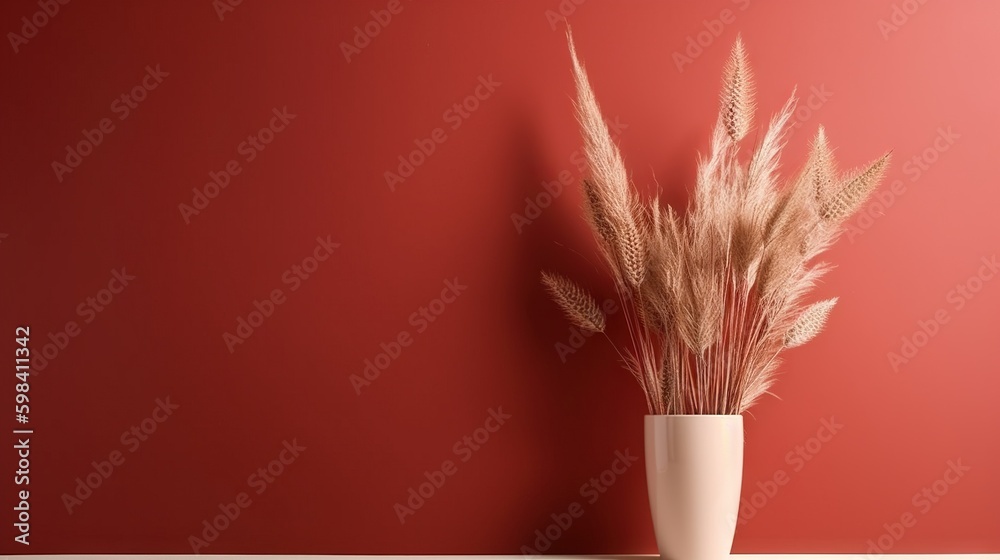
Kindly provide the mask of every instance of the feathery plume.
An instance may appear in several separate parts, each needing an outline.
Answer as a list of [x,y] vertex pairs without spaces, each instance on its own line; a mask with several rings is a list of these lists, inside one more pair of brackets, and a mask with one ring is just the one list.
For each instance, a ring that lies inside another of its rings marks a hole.
[[584,139],[584,152],[590,173],[590,179],[584,186],[589,206],[599,210],[600,221],[594,220],[593,225],[599,237],[609,244],[608,250],[616,257],[611,263],[616,276],[635,290],[640,286],[645,276],[647,251],[644,235],[635,217],[638,205],[630,188],[630,183],[623,159],[604,120],[584,67],[577,56],[571,30],[566,30],[572,62],[577,93],[577,117]]
[[615,193],[620,203],[626,201],[630,181],[621,154],[611,135],[607,125],[603,119],[596,97],[591,87],[585,68],[578,59],[571,32],[568,28],[567,37],[572,61],[577,92],[576,108],[577,116],[584,138],[584,150],[591,174],[596,187]]

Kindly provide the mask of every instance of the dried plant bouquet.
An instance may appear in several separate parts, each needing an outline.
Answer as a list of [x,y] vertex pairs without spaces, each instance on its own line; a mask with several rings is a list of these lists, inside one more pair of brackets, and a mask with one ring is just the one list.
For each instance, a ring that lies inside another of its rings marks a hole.
[[[888,152],[863,168],[845,173],[839,172],[822,126],[813,141],[804,168],[790,182],[779,179],[778,169],[786,128],[795,106],[795,92],[743,158],[738,148],[752,127],[754,108],[753,83],[743,43],[738,37],[724,70],[720,111],[707,157],[699,157],[693,200],[683,216],[657,199],[643,202],[632,186],[621,155],[603,119],[588,77],[568,33],[577,92],[576,107],[589,172],[582,182],[586,220],[591,225],[621,301],[630,344],[618,352],[643,389],[650,414],[740,414],[771,388],[783,350],[805,344],[820,332],[837,298],[806,304],[804,298],[831,265],[814,260],[836,240],[846,219],[858,210],[879,183],[889,162]],[[541,280],[574,325],[592,332],[604,332],[607,318],[589,292],[561,275],[543,272]]]

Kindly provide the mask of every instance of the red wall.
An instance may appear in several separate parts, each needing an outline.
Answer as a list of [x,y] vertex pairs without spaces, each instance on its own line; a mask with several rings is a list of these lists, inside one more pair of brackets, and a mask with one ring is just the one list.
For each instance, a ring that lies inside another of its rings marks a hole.
[[[192,535],[205,539],[204,553],[517,553],[557,518],[566,523],[548,553],[653,553],[642,462],[627,468],[617,454],[641,457],[643,399],[605,340],[576,340],[537,282],[542,267],[574,275],[606,299],[612,293],[580,216],[578,136],[571,107],[572,83],[560,9],[567,13],[603,108],[621,126],[620,143],[637,185],[659,182],[668,201],[682,205],[715,118],[721,68],[731,42],[742,32],[758,77],[761,118],[777,108],[796,83],[804,99],[784,168],[794,170],[818,124],[825,124],[844,166],[859,165],[888,148],[895,154],[887,185],[829,256],[839,265],[815,295],[842,297],[823,336],[788,356],[775,392],[746,417],[745,505],[734,548],[741,552],[873,552],[870,541],[890,552],[999,552],[1000,543],[998,422],[1000,281],[993,268],[1000,244],[997,222],[997,4],[990,2],[841,1],[541,2],[246,2],[217,16],[218,2],[120,4],[69,2],[25,41],[3,47],[2,317],[9,357],[15,326],[29,325],[33,362],[29,423],[18,425],[11,410],[16,378],[2,389],[5,429],[30,428],[30,485],[12,485],[17,458],[10,434],[1,454],[3,553],[190,552]],[[0,6],[1,30],[17,34],[40,6],[19,0]],[[30,489],[30,546],[13,544],[16,491]],[[402,182],[387,179],[417,142],[433,149]],[[394,507],[426,481],[425,471],[442,486],[411,512]],[[202,534],[221,506],[236,518],[217,534]],[[369,359],[386,368],[357,390]],[[378,33],[364,44],[355,27]],[[558,343],[584,345],[560,356]],[[79,162],[66,150],[83,142]]]

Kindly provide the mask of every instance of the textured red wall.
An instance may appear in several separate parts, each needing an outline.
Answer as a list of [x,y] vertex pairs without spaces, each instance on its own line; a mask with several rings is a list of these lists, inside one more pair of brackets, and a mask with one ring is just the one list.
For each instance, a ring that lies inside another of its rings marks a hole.
[[[4,430],[30,428],[29,485],[14,483],[17,437],[8,434],[1,457],[3,552],[518,553],[560,518],[549,553],[654,552],[641,461],[643,399],[605,340],[576,339],[537,281],[542,267],[573,274],[606,298],[611,294],[579,212],[579,141],[571,106],[572,82],[560,10],[572,25],[595,88],[639,186],[661,183],[667,200],[681,205],[716,115],[720,70],[736,33],[743,33],[758,78],[760,117],[776,109],[796,83],[803,98],[784,169],[795,169],[816,126],[824,123],[844,165],[859,165],[886,149],[895,150],[887,185],[829,256],[839,265],[815,295],[842,297],[825,334],[789,356],[775,392],[748,415],[743,512],[734,547],[741,552],[999,552],[1000,543],[998,423],[1000,299],[997,173],[997,4],[990,2],[842,1],[580,2],[243,2],[96,3],[17,0],[1,6],[3,99],[3,204],[0,209],[4,349],[16,352],[15,327],[28,324],[33,355],[28,424],[15,422],[15,377],[2,388]],[[17,491],[28,489],[31,546],[14,543]]]

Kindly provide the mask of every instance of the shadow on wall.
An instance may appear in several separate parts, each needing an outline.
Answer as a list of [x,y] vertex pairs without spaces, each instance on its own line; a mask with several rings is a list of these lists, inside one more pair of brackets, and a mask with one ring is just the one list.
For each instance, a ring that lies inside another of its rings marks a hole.
[[[609,336],[618,343],[627,339],[615,290],[581,212],[579,153],[557,163],[543,161],[540,133],[524,111],[512,120],[510,157],[516,170],[511,188],[511,207],[522,216],[511,220],[515,230],[520,223],[518,266],[510,270],[516,307],[511,308],[511,321],[523,334],[523,359],[533,366],[509,372],[518,378],[514,385],[525,389],[523,417],[527,429],[528,448],[523,451],[530,461],[530,482],[517,490],[524,498],[524,510],[512,512],[505,527],[497,527],[497,538],[512,539],[534,548],[535,532],[553,522],[551,515],[565,512],[574,500],[591,509],[579,491],[582,485],[606,468],[617,450],[631,449],[632,454],[642,457],[642,415],[647,413],[641,391],[630,374],[621,367],[620,358],[603,334],[586,336],[571,326],[539,282],[542,269],[562,273],[590,290],[600,302],[613,305],[609,309]],[[581,519],[587,530],[568,528],[565,543],[595,551],[627,541],[631,547],[647,545],[611,531],[617,525],[597,522],[601,516],[616,517],[624,512],[610,510],[609,499],[602,508]],[[675,204],[687,198],[676,170],[692,158],[674,157],[667,177],[660,177],[661,199]],[[645,477],[641,462],[615,492],[620,500],[645,502]],[[565,171],[572,175],[572,181],[557,188],[558,176]],[[544,553],[558,552],[563,548],[557,540]],[[532,202],[537,203],[537,211],[529,212]],[[653,193],[654,185],[643,192]]]
[[521,113],[513,125],[511,142],[516,181],[511,187],[512,207],[523,216],[511,229],[519,229],[519,253],[511,279],[517,303],[515,322],[521,329],[532,367],[512,372],[528,395],[524,413],[530,448],[524,451],[532,465],[529,485],[520,489],[526,507],[520,512],[511,514],[507,529],[508,538],[532,546],[535,530],[543,525],[551,513],[565,510],[568,502],[574,499],[574,487],[585,475],[574,472],[592,444],[579,436],[589,432],[587,409],[611,360],[574,360],[582,350],[560,357],[554,345],[569,338],[568,323],[540,283],[540,271],[558,270],[603,293],[610,293],[609,286],[604,285],[598,268],[587,263],[587,258],[598,264],[595,258],[573,254],[577,247],[586,256],[588,246],[586,240],[573,235],[578,229],[578,197],[575,184],[545,190],[542,182],[552,183],[564,168],[577,175],[575,167],[567,160],[564,166],[543,163],[539,131],[525,113]]

